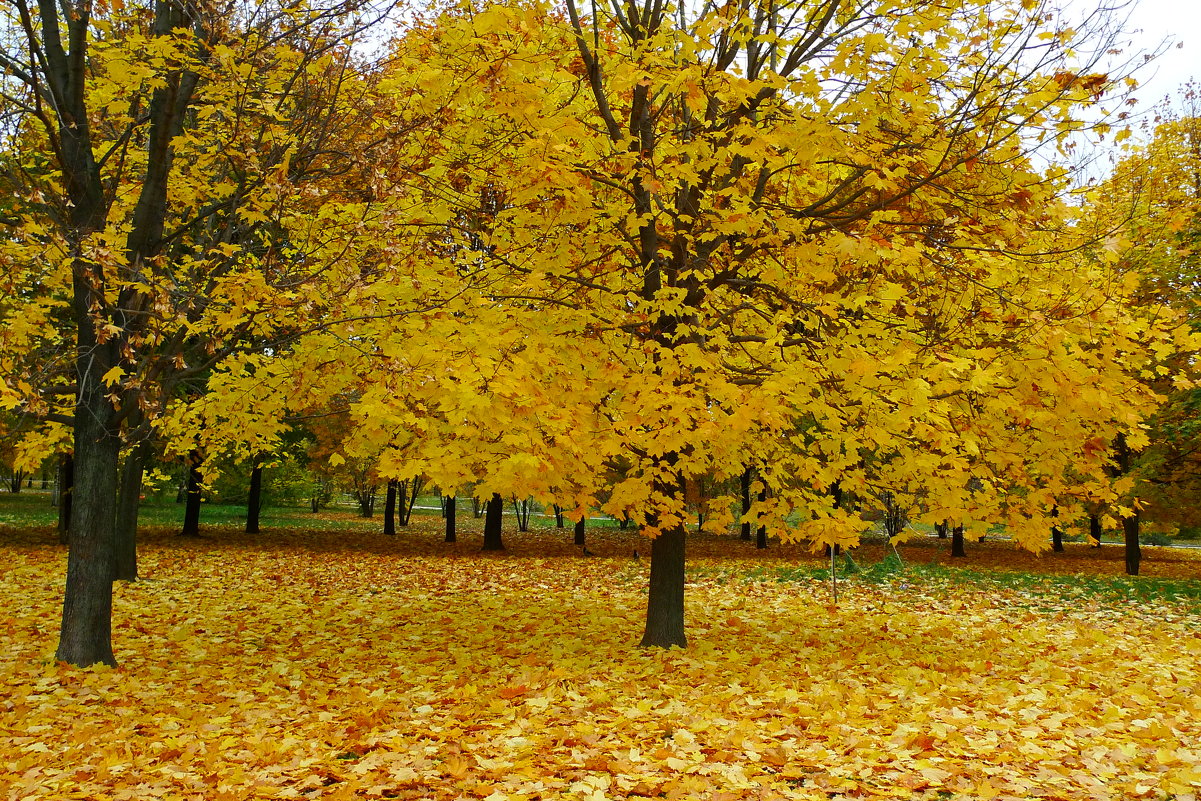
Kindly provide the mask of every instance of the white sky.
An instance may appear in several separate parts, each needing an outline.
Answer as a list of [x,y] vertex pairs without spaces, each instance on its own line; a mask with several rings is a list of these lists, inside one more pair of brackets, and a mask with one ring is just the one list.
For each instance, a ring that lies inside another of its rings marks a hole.
[[1127,26],[1134,50],[1154,50],[1167,39],[1171,44],[1161,57],[1143,70],[1137,95],[1140,108],[1144,109],[1157,103],[1169,94],[1176,101],[1177,89],[1190,78],[1201,80],[1201,0],[1136,0]]

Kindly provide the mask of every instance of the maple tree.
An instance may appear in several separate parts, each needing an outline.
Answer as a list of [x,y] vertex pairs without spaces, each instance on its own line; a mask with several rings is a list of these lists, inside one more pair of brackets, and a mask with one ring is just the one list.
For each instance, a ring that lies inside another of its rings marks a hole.
[[[1110,226],[1109,246],[1119,256],[1113,267],[1115,278],[1129,284],[1126,300],[1135,316],[1149,321],[1168,315],[1183,318],[1194,332],[1201,321],[1194,291],[1198,267],[1197,244],[1201,221],[1201,128],[1198,121],[1196,88],[1190,85],[1181,90],[1185,114],[1161,111],[1145,145],[1131,148],[1099,191],[1092,205],[1099,226]],[[1127,555],[1127,573],[1138,574],[1140,521],[1145,517],[1173,523],[1187,517],[1192,452],[1194,448],[1197,392],[1188,379],[1194,368],[1188,351],[1171,352],[1165,347],[1159,353],[1161,365],[1140,377],[1168,399],[1150,421],[1149,446],[1139,454],[1122,435],[1111,440],[1114,479],[1121,482],[1121,502],[1112,512],[1121,519]]]
[[[180,454],[196,449],[194,431],[157,427],[165,410],[186,405],[217,363],[235,353],[258,350],[311,315],[344,277],[331,266],[348,254],[363,223],[362,197],[322,195],[307,188],[320,179],[345,175],[372,151],[366,140],[350,155],[334,144],[348,130],[373,120],[371,100],[349,79],[357,74],[346,41],[373,10],[371,6],[222,3],[209,0],[121,4],[17,2],[3,9],[3,100],[13,134],[6,139],[6,179],[18,190],[6,208],[14,222],[2,244],[8,302],[3,307],[6,353],[2,403],[32,416],[73,425],[74,503],[59,658],[79,665],[111,661],[111,584],[119,554],[132,554],[132,527],[116,528],[121,447],[130,444],[121,504],[137,504],[140,444],[154,432],[172,442]],[[258,452],[272,432],[232,433]],[[21,337],[34,333],[33,349]]]
[[[1044,547],[1053,515],[1113,494],[1103,443],[1125,432],[1134,448],[1146,443],[1140,424],[1159,398],[1139,377],[1189,345],[1175,317],[1152,321],[1130,314],[1105,260],[1082,256],[1088,238],[1061,167],[1038,167],[1031,156],[1088,127],[1079,117],[1116,81],[1072,60],[1084,35],[1057,25],[1044,3],[812,2],[786,4],[732,3],[689,9],[650,4],[489,5],[457,9],[398,41],[388,87],[440,112],[437,142],[425,142],[405,191],[422,198],[429,280],[472,287],[398,335],[393,320],[358,322],[342,334],[350,350],[327,338],[297,350],[293,372],[305,374],[341,354],[322,374],[334,393],[359,386],[351,412],[364,445],[388,440],[446,492],[476,481],[480,497],[517,496],[634,519],[653,540],[645,645],[683,645],[685,536],[689,483],[731,481],[756,463],[759,487],[743,519],[768,534],[821,546],[851,545],[867,524],[835,502],[832,488],[868,498],[882,468],[893,491],[923,498],[919,520],[952,520],[978,535],[998,522],[1031,548]],[[714,525],[734,522],[721,502]]]

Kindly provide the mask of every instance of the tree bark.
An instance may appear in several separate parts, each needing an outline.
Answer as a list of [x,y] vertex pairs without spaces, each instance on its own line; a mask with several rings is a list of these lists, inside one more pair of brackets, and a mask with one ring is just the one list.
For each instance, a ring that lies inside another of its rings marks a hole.
[[[756,549],[767,549],[767,535],[765,526],[761,526],[757,529],[756,536]],[[766,489],[762,489],[759,494],[758,499],[761,504],[765,503],[767,498]]]
[[563,529],[565,525],[563,510],[557,503],[552,506],[553,510],[556,528]]
[[1063,531],[1057,526],[1053,526],[1051,530],[1052,538],[1052,550],[1056,552],[1064,552],[1065,550],[1063,543]]
[[71,527],[73,487],[73,468],[74,462],[72,454],[68,453],[61,457],[59,469],[59,486],[58,529],[60,544],[67,545],[69,541],[69,534]]
[[964,545],[964,530],[962,525],[956,525],[952,530],[952,544],[951,557],[966,557]]
[[389,479],[387,483],[384,512],[384,524],[383,531],[384,535],[395,536],[396,532],[396,511],[398,480],[394,479]]
[[1099,515],[1094,514],[1089,516],[1089,532],[1090,538],[1095,541],[1092,543],[1093,547],[1100,547],[1103,530]]
[[500,494],[494,493],[486,505],[484,532],[484,541],[482,551],[499,551],[505,549],[502,538],[503,500]]
[[456,527],[457,505],[456,497],[452,495],[446,497],[445,512],[445,542],[451,543],[456,542],[457,538]]
[[114,579],[126,581],[136,581],[138,577],[137,552],[137,528],[145,461],[148,455],[149,446],[142,441],[129,448],[121,469],[115,527],[115,564]]
[[116,665],[111,640],[112,587],[114,571],[115,503],[121,440],[106,428],[112,412],[96,371],[83,367],[79,376],[84,387],[76,408],[69,554],[57,660],[84,667],[99,663]]
[[586,532],[585,528],[586,524],[586,517],[582,517],[574,524],[574,545],[582,547],[586,546]]
[[260,513],[262,505],[262,477],[263,467],[256,463],[252,468],[250,479],[247,506],[247,516],[245,533],[260,534]]
[[939,539],[947,539],[949,525],[947,521],[943,521],[942,523],[935,524],[935,532]]
[[199,526],[201,507],[201,476],[199,468],[200,458],[199,454],[193,453],[189,461],[189,467],[185,497],[185,505],[184,519],[181,536],[196,537],[200,535]]
[[685,647],[687,643],[684,626],[684,597],[686,529],[682,523],[660,533],[651,543],[651,566],[645,632],[640,643],[641,647]]
[[1141,559],[1141,550],[1139,540],[1140,521],[1139,515],[1136,511],[1132,516],[1122,518],[1125,548],[1125,567],[1127,575],[1135,576],[1139,575]]
[[[740,477],[741,510],[743,517],[750,513],[751,506],[751,486],[753,475],[753,466],[747,465],[742,473]],[[752,538],[752,527],[750,521],[744,521],[741,525],[741,529],[740,538],[745,541],[750,541]]]

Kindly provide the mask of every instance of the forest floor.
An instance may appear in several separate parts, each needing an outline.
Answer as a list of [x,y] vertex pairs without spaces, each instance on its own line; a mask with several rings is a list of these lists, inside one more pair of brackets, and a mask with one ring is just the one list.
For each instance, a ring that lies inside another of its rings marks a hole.
[[491,799],[703,799],[1170,799],[1191,801],[1201,794],[1201,552],[1145,547],[1143,578],[1123,577],[1121,547],[1069,544],[1066,553],[1025,554],[1004,541],[967,542],[968,558],[951,560],[948,541],[921,539],[899,547],[869,542],[838,564],[840,597],[834,603],[827,562],[796,546],[755,547],[732,537],[691,537],[687,597],[688,649],[639,650],[650,548],[632,532],[591,528],[585,557],[564,530],[505,531],[506,553],[481,554],[478,522],[467,515],[457,544],[442,543],[438,517],[418,517],[395,538],[373,533],[363,524],[277,529],[255,536],[211,526],[202,539],[182,539],[165,525],[142,531],[140,582],[115,586],[114,641],[119,668],[72,669],[53,662],[66,555],[48,526],[0,527],[0,800],[67,799]]

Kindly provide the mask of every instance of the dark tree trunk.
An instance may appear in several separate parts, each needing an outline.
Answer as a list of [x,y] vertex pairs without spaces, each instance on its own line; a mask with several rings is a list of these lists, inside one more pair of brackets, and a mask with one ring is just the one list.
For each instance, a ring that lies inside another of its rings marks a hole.
[[128,450],[121,469],[115,527],[115,580],[136,581],[138,577],[137,556],[137,528],[145,461],[150,447],[144,443],[138,443]]
[[479,498],[472,496],[472,506],[473,518],[478,519],[483,515],[485,504],[482,504]]
[[964,545],[964,530],[962,525],[956,525],[952,530],[952,542],[951,557],[966,557]]
[[584,547],[586,544],[586,518],[582,517],[574,524],[574,545]]
[[76,407],[69,556],[59,642],[56,654],[56,660],[83,667],[99,663],[116,665],[111,639],[112,589],[114,570],[115,501],[117,494],[120,439],[104,425],[113,413],[98,377],[84,365],[78,373],[85,388]]
[[384,524],[383,531],[384,535],[395,536],[396,532],[396,520],[395,522],[396,510],[398,481],[395,479],[389,479],[387,483],[384,512]]
[[946,539],[948,535],[948,531],[949,525],[947,521],[943,521],[942,523],[935,524],[935,531],[939,539]]
[[247,513],[245,533],[260,534],[260,513],[262,506],[262,477],[263,467],[256,463],[252,468],[250,479],[247,506]]
[[512,499],[519,532],[528,532],[530,515],[532,510],[531,501],[527,499],[519,501],[515,498]]
[[484,541],[482,550],[489,551],[505,550],[502,538],[503,500],[500,494],[494,493],[486,505],[484,532]]
[[44,467],[41,474],[40,485],[41,490],[46,490],[48,487],[48,478],[47,471]]
[[553,510],[556,528],[561,529],[565,527],[565,522],[563,510],[558,504],[553,504]]
[[24,471],[14,469],[10,479],[10,491],[14,494],[19,494],[21,490],[25,477]]
[[[742,473],[740,477],[741,510],[743,517],[750,513],[751,506],[751,485],[753,477],[753,467],[747,465]],[[745,541],[750,541],[752,538],[752,525],[748,520],[741,523],[741,529],[740,538]]]
[[198,454],[193,453],[190,460],[185,497],[185,509],[183,526],[181,532],[181,536],[198,537],[200,533],[199,528],[201,505],[201,476],[199,468],[200,458]]
[[[757,529],[756,536],[756,549],[767,549],[767,541],[766,526],[761,526]],[[758,499],[761,504],[765,503],[767,498],[766,489],[760,491]]]
[[408,527],[419,494],[424,484],[423,478],[418,477],[399,483],[397,500],[399,504],[399,525]]
[[687,646],[684,625],[684,597],[686,529],[682,523],[661,532],[651,543],[651,568],[645,633],[639,645],[645,647]]
[[1126,574],[1134,576],[1139,575],[1141,559],[1141,550],[1139,540],[1139,533],[1140,525],[1139,516],[1136,511],[1131,517],[1122,518],[1125,547],[1125,562]]
[[59,467],[59,504],[58,527],[60,545],[68,545],[71,525],[73,489],[74,463],[73,455],[69,453],[62,456]]
[[1093,541],[1091,544],[1095,547],[1100,547],[1103,530],[1099,515],[1094,514],[1089,516],[1089,533],[1090,537]]
[[446,496],[445,509],[445,542],[451,543],[456,542],[457,537],[456,528],[457,505],[456,496]]
[[1065,550],[1063,543],[1063,531],[1057,526],[1053,526],[1051,530],[1052,538],[1052,549],[1056,552],[1064,552]]

